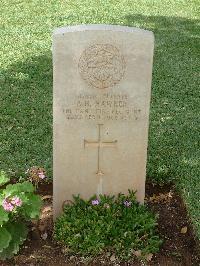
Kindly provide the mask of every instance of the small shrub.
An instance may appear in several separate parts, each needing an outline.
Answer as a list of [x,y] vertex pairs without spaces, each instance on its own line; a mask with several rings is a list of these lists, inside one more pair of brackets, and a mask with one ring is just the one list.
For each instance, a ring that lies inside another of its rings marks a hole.
[[104,252],[112,252],[120,259],[130,259],[134,256],[144,259],[150,254],[157,252],[161,243],[159,237],[156,232],[156,219],[152,213],[150,213],[144,205],[139,205],[136,201],[135,193],[130,190],[128,197],[120,193],[117,197],[101,195],[98,200],[96,196],[87,201],[83,200],[78,196],[74,196],[74,202],[70,205],[66,205],[64,208],[64,213],[56,220],[54,234],[56,240],[66,245],[71,252],[83,255],[98,255]]
[[21,183],[11,184],[6,185],[10,180],[3,171],[0,174],[0,259],[4,260],[5,259],[10,258],[19,251],[20,246],[24,241],[26,239],[28,230],[27,229],[26,221],[37,218],[39,214],[41,206],[41,200],[39,196],[34,194],[35,189],[31,182],[27,181]]
[[38,188],[38,184],[45,180],[46,178],[46,172],[44,168],[34,166],[32,167],[31,168],[27,170],[26,174],[28,175],[28,179],[34,184],[36,188]]

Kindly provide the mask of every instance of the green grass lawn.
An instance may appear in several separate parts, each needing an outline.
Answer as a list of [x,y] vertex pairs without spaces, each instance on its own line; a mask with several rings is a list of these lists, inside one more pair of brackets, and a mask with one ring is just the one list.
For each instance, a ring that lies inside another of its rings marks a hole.
[[125,25],[151,30],[155,33],[155,47],[150,124],[149,151],[147,175],[154,182],[163,183],[174,181],[183,193],[186,203],[199,237],[200,237],[200,184],[199,179],[200,173],[198,165],[200,156],[199,145],[199,115],[200,111],[199,104],[200,95],[199,88],[199,61],[197,57],[199,53],[199,30],[198,26],[199,20],[198,10],[199,4],[198,0],[112,0],[58,1],[54,0],[48,1],[2,0],[0,22],[1,27],[0,36],[0,63],[1,67],[0,78],[1,89],[0,106],[0,168],[17,176],[21,175],[29,166],[38,165],[45,167],[50,177],[52,173],[52,59],[51,50],[52,30],[57,27],[66,25],[99,23]]

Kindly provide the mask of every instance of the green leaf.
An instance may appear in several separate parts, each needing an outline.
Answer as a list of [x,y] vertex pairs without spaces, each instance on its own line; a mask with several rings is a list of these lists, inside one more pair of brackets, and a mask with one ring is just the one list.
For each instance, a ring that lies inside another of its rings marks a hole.
[[25,213],[26,217],[31,217],[29,218],[34,219],[38,217],[40,213],[41,205],[42,207],[42,202],[40,196],[34,194],[30,194],[28,197],[28,201],[26,205],[23,208],[23,209]]
[[22,183],[12,184],[7,185],[5,190],[4,191],[5,196],[8,197],[14,195],[20,195],[18,194],[22,192],[25,193],[29,193],[34,192],[34,187],[31,182],[27,181],[26,181]]
[[6,228],[9,233],[12,237],[11,242],[10,240],[9,245],[0,252],[0,258],[3,260],[13,257],[14,255],[18,253],[20,246],[25,240],[27,236],[28,231],[26,225],[23,223],[17,222],[13,222],[15,223],[10,223],[6,225]]
[[20,188],[21,192],[25,192],[30,193],[34,192],[35,189],[32,183],[28,181],[26,181],[20,184]]
[[3,250],[8,247],[12,237],[11,238],[11,234],[7,231],[5,227],[0,227],[0,256],[1,258],[1,254],[2,250]]
[[8,212],[5,211],[1,205],[0,207],[0,226],[4,224],[3,223],[8,221],[9,220],[9,216]]
[[6,176],[5,172],[3,171],[1,171],[0,174],[0,186],[2,186],[10,181],[10,178]]

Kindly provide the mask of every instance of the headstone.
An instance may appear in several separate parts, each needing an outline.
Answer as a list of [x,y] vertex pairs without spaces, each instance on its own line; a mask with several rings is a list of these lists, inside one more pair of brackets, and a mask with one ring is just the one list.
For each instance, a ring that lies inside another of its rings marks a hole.
[[147,149],[149,112],[153,54],[154,38],[152,32],[131,27],[104,25],[82,25],[55,29],[53,36],[54,96],[54,162],[53,166],[54,172],[54,218],[61,212],[63,201],[72,199],[72,195],[79,195],[84,198],[88,198],[95,194],[117,194],[121,192],[127,194],[129,189],[137,190],[136,196],[139,202],[144,203]]

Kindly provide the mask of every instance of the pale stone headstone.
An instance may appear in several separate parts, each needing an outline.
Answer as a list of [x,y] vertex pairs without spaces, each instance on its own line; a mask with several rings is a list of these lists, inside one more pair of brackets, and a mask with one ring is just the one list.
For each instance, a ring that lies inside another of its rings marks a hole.
[[110,194],[127,193],[129,189],[137,190],[137,198],[140,203],[144,202],[148,130],[149,111],[150,99],[154,38],[152,32],[130,27],[103,25],[83,25],[55,29],[53,36],[54,96],[54,162],[53,166],[54,172],[54,218],[61,212],[63,201],[72,199],[73,194],[88,198],[95,194]]

